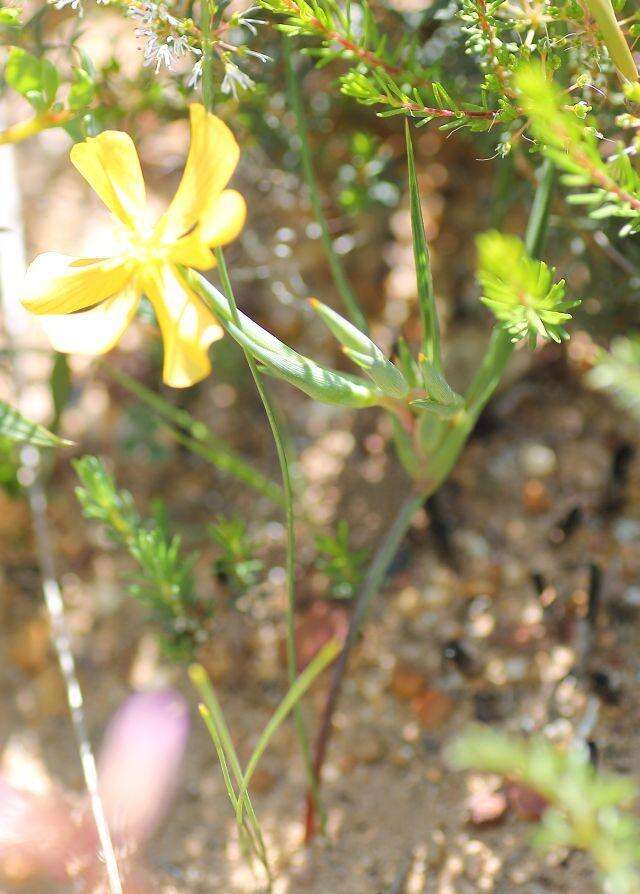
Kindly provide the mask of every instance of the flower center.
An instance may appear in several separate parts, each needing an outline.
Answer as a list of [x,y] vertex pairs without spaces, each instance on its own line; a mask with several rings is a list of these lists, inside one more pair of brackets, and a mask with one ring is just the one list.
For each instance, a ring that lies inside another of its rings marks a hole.
[[165,261],[171,246],[163,243],[156,235],[152,226],[139,226],[135,228],[123,227],[119,232],[123,253],[137,264],[141,266],[155,265]]

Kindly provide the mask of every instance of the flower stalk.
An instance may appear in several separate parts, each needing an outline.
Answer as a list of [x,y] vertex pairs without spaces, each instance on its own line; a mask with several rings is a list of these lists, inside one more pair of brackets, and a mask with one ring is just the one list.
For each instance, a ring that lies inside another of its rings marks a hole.
[[71,121],[78,113],[74,110],[68,110],[58,111],[48,110],[0,131],[0,145],[15,144],[23,141],[47,129],[64,125]]

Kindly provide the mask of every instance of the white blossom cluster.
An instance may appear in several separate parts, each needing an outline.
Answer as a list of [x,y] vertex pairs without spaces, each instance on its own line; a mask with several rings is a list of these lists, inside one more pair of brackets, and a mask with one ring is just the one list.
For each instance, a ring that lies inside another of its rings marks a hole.
[[177,61],[190,52],[198,57],[201,53],[200,49],[192,45],[187,37],[180,31],[181,21],[172,15],[165,4],[147,1],[138,5],[130,5],[127,12],[128,16],[138,22],[135,32],[137,39],[144,41],[143,52],[143,65],[147,67],[153,66],[157,74],[163,67],[172,70]]
[[[163,69],[173,70],[177,63],[190,53],[194,58],[193,65],[186,85],[195,90],[203,75],[203,60],[201,47],[195,43],[193,36],[185,32],[184,23],[171,13],[169,3],[158,0],[128,0],[125,14],[136,23],[135,36],[142,44],[143,66],[153,68],[157,74]],[[214,47],[218,61],[225,71],[220,87],[223,93],[237,98],[241,92],[252,89],[255,85],[253,79],[239,67],[238,60],[249,56],[262,63],[270,61],[268,56],[250,49],[245,44],[237,45],[225,40],[219,35],[215,38]],[[253,14],[260,9],[255,6],[235,13],[222,29],[227,35],[234,29],[245,29],[252,36],[258,35],[257,27],[265,22]],[[83,0],[47,0],[58,9],[69,7],[83,16]],[[97,0],[97,4],[110,5],[114,0]],[[126,4],[116,3],[122,8]]]

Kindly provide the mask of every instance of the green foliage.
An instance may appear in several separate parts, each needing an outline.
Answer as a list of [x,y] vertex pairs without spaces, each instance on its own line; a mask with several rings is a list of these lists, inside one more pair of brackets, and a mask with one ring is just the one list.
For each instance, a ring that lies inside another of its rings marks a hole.
[[92,456],[85,456],[73,464],[81,484],[75,491],[85,516],[102,524],[113,541],[127,550],[138,566],[139,575],[134,579],[129,588],[130,595],[150,608],[154,619],[161,627],[163,645],[168,655],[175,660],[192,659],[196,647],[207,638],[207,625],[212,613],[212,606],[202,603],[196,595],[193,568],[198,555],[192,553],[184,556],[180,537],[169,533],[164,509],[159,503],[152,518],[142,520],[130,493],[117,487],[113,476],[108,473],[100,459]]
[[0,26],[9,27],[18,27],[21,23],[22,7],[3,7],[0,11]]
[[347,520],[341,519],[338,523],[335,534],[317,536],[315,542],[317,554],[316,567],[329,577],[330,584],[330,595],[337,599],[349,599],[353,597],[363,577],[367,554],[367,550],[354,550],[350,543],[350,530]]
[[237,517],[226,518],[222,516],[208,526],[208,533],[221,550],[221,554],[213,561],[213,569],[218,579],[228,587],[235,599],[240,597],[257,584],[265,564],[255,556],[255,545],[249,537],[246,524],[243,520]]
[[541,68],[529,65],[517,74],[517,85],[521,94],[522,105],[529,118],[531,130],[541,149],[565,174],[563,180],[569,186],[590,189],[569,196],[569,202],[587,205],[593,219],[622,218],[627,221],[620,230],[620,236],[640,231],[640,175],[636,172],[628,153],[621,147],[605,162],[599,152],[598,145],[601,134],[585,113],[585,107],[580,104],[567,108],[560,90],[545,75]]
[[526,337],[533,349],[538,337],[559,342],[569,337],[563,325],[572,317],[567,311],[579,304],[577,300],[570,301],[564,300],[565,288],[564,280],[553,283],[555,270],[529,256],[522,241],[514,236],[502,234],[496,231],[490,231],[478,237],[478,278],[483,289],[482,300],[493,312],[502,328],[508,332],[514,342]]
[[5,69],[5,79],[10,86],[26,98],[29,103],[39,112],[44,112],[52,106],[55,100],[59,84],[59,77],[56,67],[46,58],[37,58],[19,47],[13,47],[9,55]]
[[618,337],[613,340],[609,351],[599,350],[595,366],[587,375],[587,381],[592,387],[609,392],[620,406],[640,419],[640,336],[636,334],[628,337]]
[[70,88],[68,96],[68,104],[71,109],[80,110],[90,105],[95,96],[96,88],[94,80],[89,72],[82,68],[75,68],[73,74],[73,81]]
[[341,165],[337,173],[337,184],[340,190],[338,200],[342,208],[349,214],[356,214],[377,206],[389,208],[396,206],[400,198],[400,192],[397,185],[389,177],[392,155],[387,146],[372,134],[360,129],[351,135],[349,141],[349,163]]
[[29,420],[16,409],[0,399],[0,436],[16,443],[27,444],[38,447],[52,447],[69,446],[71,442],[62,439],[52,433],[42,426]]
[[20,482],[18,476],[20,465],[15,443],[4,437],[0,437],[0,487],[9,497],[14,498],[19,496],[21,489]]
[[407,115],[424,124],[435,118],[444,119],[446,126],[465,124],[476,130],[486,130],[495,122],[496,112],[482,105],[465,103],[463,107],[455,101],[436,76],[435,69],[424,67],[419,61],[418,42],[415,36],[408,36],[406,29],[401,29],[397,42],[392,47],[386,30],[380,26],[366,1],[342,5],[334,0],[258,0],[263,8],[287,20],[278,27],[290,38],[310,39],[314,43],[303,51],[316,58],[320,67],[339,61],[349,66],[349,70],[339,78],[341,92],[367,106],[383,106],[380,116]]
[[485,728],[472,729],[456,741],[449,752],[450,763],[458,769],[471,768],[515,779],[542,795],[549,803],[535,837],[535,843],[544,850],[560,847],[575,848],[587,851],[597,865],[605,890],[611,894],[636,894],[640,889],[640,825],[635,817],[626,810],[636,796],[636,789],[629,779],[616,774],[597,771],[590,762],[588,748],[575,745],[563,751],[541,737],[525,741]]

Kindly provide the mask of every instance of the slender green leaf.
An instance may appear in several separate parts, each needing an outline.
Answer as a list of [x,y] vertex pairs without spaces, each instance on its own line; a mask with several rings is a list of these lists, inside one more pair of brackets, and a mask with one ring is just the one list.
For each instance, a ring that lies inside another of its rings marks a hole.
[[240,819],[245,794],[260,759],[271,739],[287,716],[302,697],[314,681],[331,662],[337,657],[342,647],[339,641],[331,639],[321,650],[299,676],[278,707],[267,724],[254,751],[249,759],[238,798],[238,815]]
[[4,401],[0,401],[0,435],[18,443],[29,444],[40,447],[51,447],[70,446],[72,442],[62,439],[55,435],[39,424],[29,420],[16,409],[12,407]]
[[435,300],[428,247],[422,214],[420,196],[416,173],[413,149],[410,132],[409,122],[405,120],[405,133],[408,168],[413,246],[417,280],[418,298],[423,330],[423,351],[429,361],[439,370],[441,369],[440,342],[439,324]]

